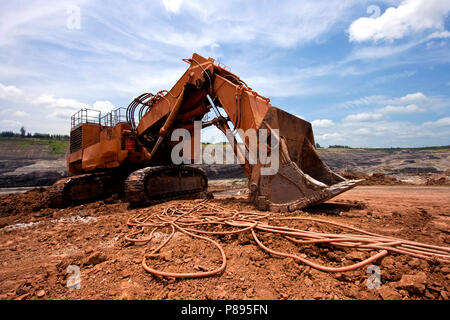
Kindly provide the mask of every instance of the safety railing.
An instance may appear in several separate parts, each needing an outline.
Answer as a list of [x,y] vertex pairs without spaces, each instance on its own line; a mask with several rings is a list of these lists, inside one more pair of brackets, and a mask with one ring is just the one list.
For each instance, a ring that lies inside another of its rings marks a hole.
[[71,116],[71,127],[72,129],[83,123],[100,124],[101,122],[101,112],[97,110],[84,108],[84,109],[79,110],[78,112]]
[[126,109],[124,108],[118,108],[116,109],[111,111],[106,114],[102,117],[101,118],[101,125],[107,127],[112,127],[120,123],[125,122],[126,122]]
[[101,112],[98,110],[84,108],[78,111],[78,112],[71,116],[71,129],[73,129],[81,124],[87,123],[101,125],[107,127],[113,127],[119,123],[126,122],[126,108],[118,108],[109,112],[102,116]]

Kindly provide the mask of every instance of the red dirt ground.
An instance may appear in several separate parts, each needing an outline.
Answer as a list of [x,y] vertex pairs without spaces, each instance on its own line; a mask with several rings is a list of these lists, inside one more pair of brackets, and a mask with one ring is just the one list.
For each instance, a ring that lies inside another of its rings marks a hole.
[[[155,212],[168,205],[189,201],[173,201],[147,208],[130,209],[127,204],[114,198],[89,204],[57,210],[48,208],[46,188],[23,194],[0,196],[0,299],[447,299],[450,294],[450,267],[436,262],[429,262],[402,255],[391,254],[376,262],[381,271],[381,289],[368,289],[366,283],[370,275],[365,268],[343,273],[326,273],[315,270],[287,258],[274,257],[261,251],[249,234],[215,237],[224,248],[228,260],[226,270],[220,275],[208,278],[180,280],[154,278],[141,267],[141,258],[147,246],[131,246],[123,238],[130,230],[126,223],[128,219],[138,213]],[[360,186],[316,207],[283,215],[311,216],[352,225],[376,233],[442,246],[450,246],[450,186]],[[179,234],[163,252],[162,259],[154,262],[159,269],[175,271],[192,271],[217,267],[220,263],[218,252],[203,241],[194,241],[189,237]],[[261,234],[261,240],[273,247],[300,254],[322,264],[333,266],[350,264],[366,257],[365,253],[356,250],[312,245],[297,246],[279,237]],[[227,196],[209,200],[226,208],[251,211],[255,210],[241,197]],[[81,289],[67,289],[68,265],[79,265],[81,273]],[[286,221],[282,224],[313,231],[339,232],[337,228],[326,227],[309,222]]]

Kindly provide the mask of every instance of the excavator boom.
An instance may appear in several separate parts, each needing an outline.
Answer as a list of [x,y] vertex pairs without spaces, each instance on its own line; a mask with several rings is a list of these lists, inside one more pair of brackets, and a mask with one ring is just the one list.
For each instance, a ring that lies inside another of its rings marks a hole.
[[[278,162],[278,169],[271,174],[262,174],[268,165],[260,162],[250,163],[247,158],[242,161],[243,169],[249,179],[250,199],[260,210],[283,211],[292,211],[323,202],[355,186],[359,181],[349,181],[335,173],[321,160],[316,150],[312,128],[310,123],[271,105],[269,99],[258,94],[237,76],[224,67],[214,63],[212,58],[206,59],[195,53],[191,59],[184,59],[190,66],[169,92],[149,105],[147,112],[140,118],[137,130],[139,136],[153,135],[152,140],[160,141],[151,148],[151,158],[155,155],[161,142],[176,128],[192,128],[192,122],[201,119],[212,107],[218,117],[210,121],[228,136],[237,157],[258,153],[262,149]],[[273,150],[257,136],[256,146],[251,149],[246,139],[246,133],[252,130],[256,131],[267,130],[277,148]],[[239,134],[246,150],[241,151],[227,123],[232,123],[233,131]],[[226,117],[222,117],[218,108],[225,110]]]
[[[200,141],[198,127],[203,128],[214,125],[226,135],[249,181],[250,200],[258,209],[276,211],[292,211],[325,201],[355,186],[359,180],[347,180],[332,171],[320,158],[316,150],[312,128],[310,123],[271,105],[270,100],[256,92],[226,67],[194,53],[191,59],[182,59],[190,65],[186,71],[169,91],[163,90],[155,94],[145,93],[134,99],[127,108],[123,117],[120,109],[93,119],[83,114],[72,117],[70,153],[67,159],[69,171],[76,176],[55,184],[54,193],[58,203],[69,202],[77,197],[83,200],[111,191],[106,186],[121,185],[131,203],[140,204],[179,195],[205,191],[207,187],[207,178],[202,170],[191,166],[174,166],[173,150],[181,141],[173,141],[171,136],[178,128],[187,132],[181,144],[191,146],[182,156],[192,162],[198,160],[198,148],[195,143]],[[217,117],[207,122],[202,119],[212,110]],[[103,176],[111,181],[104,184]],[[236,143],[239,138],[243,143]],[[77,181],[82,181],[82,188]]]

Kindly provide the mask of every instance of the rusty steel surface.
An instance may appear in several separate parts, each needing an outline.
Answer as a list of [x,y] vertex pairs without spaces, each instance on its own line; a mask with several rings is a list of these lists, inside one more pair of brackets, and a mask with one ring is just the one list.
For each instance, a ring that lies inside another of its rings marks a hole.
[[262,126],[272,129],[278,129],[279,135],[272,134],[280,145],[279,152],[279,170],[274,175],[261,175],[257,172],[253,173],[250,183],[252,187],[250,196],[255,206],[262,210],[281,211],[294,211],[310,205],[318,204],[354,187],[362,180],[348,180],[333,172],[320,158],[315,147],[312,127],[310,123],[277,108],[270,107],[263,120]]

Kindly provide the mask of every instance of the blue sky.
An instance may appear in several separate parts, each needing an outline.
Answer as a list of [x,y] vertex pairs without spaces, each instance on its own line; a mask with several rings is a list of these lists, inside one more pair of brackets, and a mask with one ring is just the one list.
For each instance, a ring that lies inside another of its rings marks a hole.
[[[82,107],[91,107],[106,111],[116,107],[126,107],[133,98],[144,92],[154,92],[171,87],[188,66],[180,59],[190,57],[195,52],[212,57],[228,66],[255,90],[271,99],[272,104],[312,122],[316,139],[321,145],[342,144],[357,147],[425,146],[450,144],[450,0],[362,1],[329,0],[293,1],[185,1],[181,0],[143,1],[4,1],[0,2],[0,130],[18,131],[22,125],[30,132],[69,133],[70,115]],[[202,139],[213,142],[222,139],[218,131],[208,130]]]

